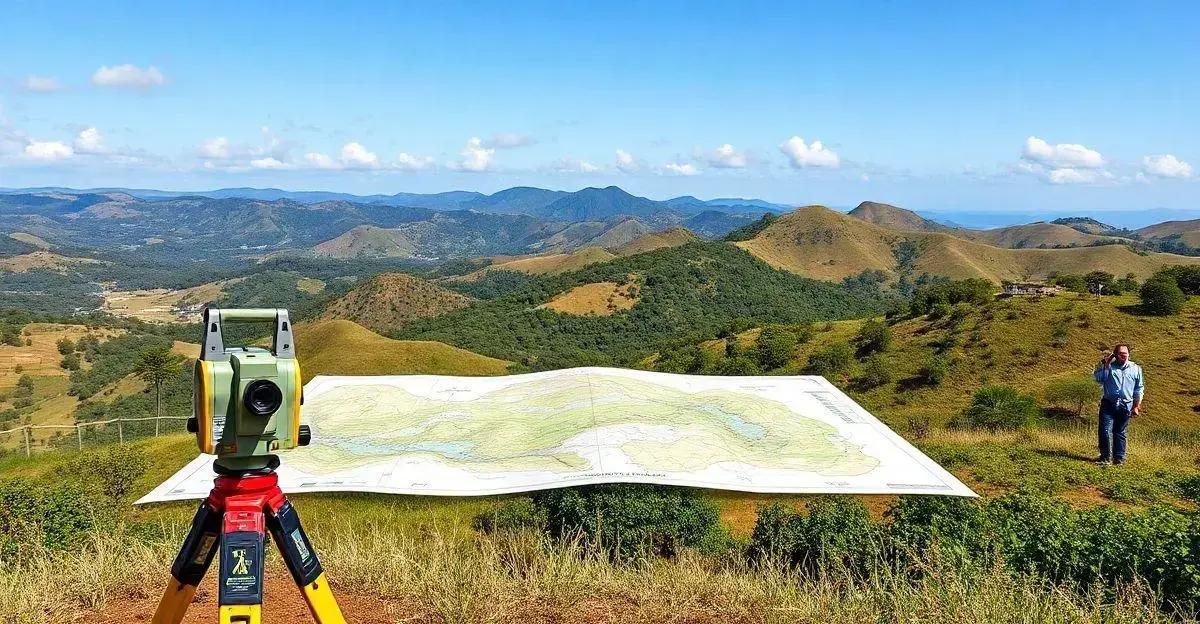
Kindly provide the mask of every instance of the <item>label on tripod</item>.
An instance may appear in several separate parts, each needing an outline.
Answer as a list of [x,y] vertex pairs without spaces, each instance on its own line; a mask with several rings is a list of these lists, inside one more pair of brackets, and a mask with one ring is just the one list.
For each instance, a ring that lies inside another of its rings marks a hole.
[[221,552],[219,602],[223,605],[231,605],[262,604],[263,535],[253,532],[226,533]]

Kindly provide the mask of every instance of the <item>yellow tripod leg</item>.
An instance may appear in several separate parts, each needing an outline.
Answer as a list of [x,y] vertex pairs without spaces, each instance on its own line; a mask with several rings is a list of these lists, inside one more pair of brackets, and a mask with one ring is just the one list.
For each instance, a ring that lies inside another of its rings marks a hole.
[[193,600],[197,587],[193,585],[188,585],[179,581],[172,576],[169,584],[160,600],[159,605],[152,620],[152,624],[179,624],[183,619],[189,606]]
[[314,618],[318,624],[347,624],[330,589],[324,573],[322,573],[310,583],[301,587],[302,594]]
[[152,624],[180,624],[184,617],[195,595],[197,588],[210,565],[215,555],[220,532],[221,513],[206,502],[200,505],[188,535],[171,568],[170,582],[163,594],[158,607],[152,620]]
[[261,624],[261,605],[231,605],[219,607],[219,624]]

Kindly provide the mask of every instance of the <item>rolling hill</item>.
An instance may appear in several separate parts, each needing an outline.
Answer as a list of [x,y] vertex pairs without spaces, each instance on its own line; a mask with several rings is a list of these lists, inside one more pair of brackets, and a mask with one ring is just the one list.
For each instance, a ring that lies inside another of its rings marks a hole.
[[332,239],[320,243],[313,248],[316,255],[342,259],[364,257],[399,257],[404,258],[413,256],[417,248],[401,231],[366,225],[360,225]]
[[384,273],[374,277],[329,304],[321,316],[321,320],[349,320],[375,331],[386,331],[401,327],[415,319],[429,317],[468,306],[473,302],[471,298],[445,289],[425,280],[404,273]]
[[998,247],[1013,248],[1030,248],[1083,246],[1113,241],[1115,237],[1093,234],[1064,224],[1039,222],[1015,225],[985,230],[949,227],[925,218],[910,210],[877,202],[863,202],[848,215],[890,230],[929,232],[941,232]]
[[316,375],[378,375],[423,374],[474,376],[498,375],[506,373],[509,362],[484,356],[438,342],[394,340],[381,336],[351,321],[343,320],[330,320],[308,325],[298,325],[296,329],[297,355],[305,384]]
[[948,231],[952,228],[922,217],[913,211],[888,204],[870,201],[864,201],[848,213],[851,216],[885,228],[894,230],[939,232]]
[[668,230],[646,234],[619,246],[611,251],[620,256],[625,256],[649,252],[659,249],[680,246],[698,240],[695,234],[686,228],[676,227]]
[[[845,371],[826,375],[869,411],[931,455],[979,493],[998,494],[1026,484],[1085,507],[1104,502],[1192,505],[1179,501],[1174,480],[1197,475],[1195,430],[1200,426],[1200,372],[1200,342],[1190,338],[1200,332],[1200,298],[1193,297],[1180,316],[1156,317],[1134,315],[1136,296],[1097,297],[1072,293],[1055,297],[998,299],[962,310],[956,320],[923,316],[899,320],[890,325],[891,345],[875,357],[888,376],[868,382],[869,358],[852,356]],[[1117,472],[1094,466],[1096,397],[1090,397],[1082,404],[1052,400],[1051,388],[1065,381],[1082,382],[1085,388],[1094,388],[1090,374],[1102,352],[1120,340],[1133,344],[1133,359],[1143,367],[1148,381],[1144,412],[1131,423],[1131,463]],[[1033,430],[1011,432],[953,428],[949,424],[969,406],[976,390],[989,385],[1005,385],[1036,397],[1039,404],[1050,410]],[[643,366],[683,373],[677,366],[691,362],[690,373],[712,374],[725,364],[730,345],[754,359],[761,329],[755,327],[729,339],[708,340],[646,359]],[[852,343],[864,320],[848,320],[816,326],[792,353],[789,360],[770,374],[805,374],[815,355],[835,345]],[[921,380],[920,369],[936,357],[947,363],[946,376],[935,385]]]
[[1148,239],[1172,239],[1177,240],[1190,247],[1200,248],[1200,219],[1183,221],[1169,221],[1149,226],[1139,229],[1137,233]]
[[1044,279],[1054,273],[1085,273],[1092,270],[1102,270],[1118,275],[1132,273],[1143,279],[1160,267],[1175,264],[1200,264],[1200,259],[1170,254],[1139,254],[1122,245],[1060,249],[1008,249],[968,240],[942,232],[893,231],[820,206],[810,206],[781,217],[753,238],[736,244],[772,266],[810,277],[827,280],[838,280],[871,270],[881,271],[893,279],[903,274],[940,276],[957,279],[975,277],[998,283],[1005,280]]

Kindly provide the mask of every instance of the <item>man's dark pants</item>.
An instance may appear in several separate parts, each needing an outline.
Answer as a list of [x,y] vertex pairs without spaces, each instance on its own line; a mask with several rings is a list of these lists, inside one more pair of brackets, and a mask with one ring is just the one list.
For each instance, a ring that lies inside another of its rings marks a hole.
[[1100,459],[1105,462],[1110,459],[1117,463],[1126,461],[1127,429],[1131,414],[1130,406],[1122,403],[1103,399],[1100,406],[1098,436]]

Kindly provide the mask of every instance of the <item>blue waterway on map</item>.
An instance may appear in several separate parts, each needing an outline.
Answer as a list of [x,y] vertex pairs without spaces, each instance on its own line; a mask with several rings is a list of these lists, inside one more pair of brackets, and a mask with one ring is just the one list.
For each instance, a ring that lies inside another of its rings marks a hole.
[[743,436],[750,439],[759,439],[764,438],[767,432],[765,428],[757,424],[746,421],[737,414],[725,411],[715,406],[709,405],[697,405],[692,409],[722,418],[732,427],[734,431]]

